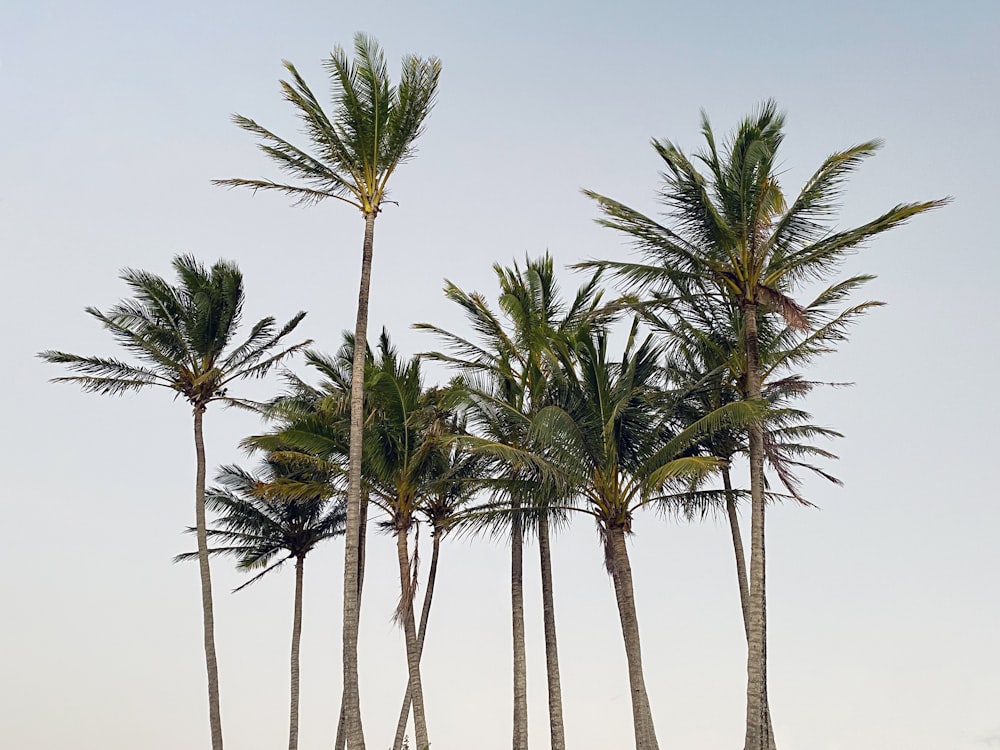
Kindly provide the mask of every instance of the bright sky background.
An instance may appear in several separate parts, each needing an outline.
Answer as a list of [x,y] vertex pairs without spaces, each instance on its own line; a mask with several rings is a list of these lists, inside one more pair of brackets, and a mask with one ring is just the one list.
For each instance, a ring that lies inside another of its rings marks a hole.
[[[36,750],[172,750],[209,745],[197,567],[169,562],[194,542],[179,532],[193,521],[194,456],[189,408],[156,391],[109,400],[45,382],[60,372],[33,357],[44,348],[111,354],[112,340],[82,310],[87,304],[107,308],[127,293],[116,274],[125,265],[167,274],[175,253],[236,260],[246,274],[248,321],[309,310],[301,332],[331,352],[354,317],[363,222],[342,204],[292,209],[281,196],[215,189],[209,179],[275,174],[228,115],[239,111],[292,138],[299,127],[277,91],[282,57],[292,60],[318,93],[327,89],[320,58],[364,29],[382,41],[395,78],[402,53],[437,54],[444,64],[439,100],[413,162],[400,169],[377,229],[370,328],[385,326],[408,355],[432,346],[408,325],[420,320],[460,329],[461,321],[440,293],[444,277],[493,296],[492,264],[551,250],[560,266],[590,257],[628,257],[621,238],[594,225],[595,209],[578,191],[585,186],[654,213],[658,166],[649,138],[665,136],[694,151],[701,107],[722,133],[764,98],[773,96],[788,113],[784,185],[791,193],[830,151],[878,136],[888,144],[849,186],[842,222],[860,223],[896,203],[954,195],[955,203],[879,240],[844,270],[879,274],[869,293],[890,304],[865,319],[843,351],[816,366],[815,377],[857,383],[809,400],[817,421],[847,434],[836,446],[844,490],[810,482],[807,490],[822,510],[778,507],[768,523],[769,684],[776,734],[782,750],[978,750],[1000,746],[1000,513],[991,466],[997,450],[996,241],[1000,5],[989,1],[675,2],[344,3],[176,0],[168,3],[8,1],[0,18],[2,318],[5,322],[2,455],[4,539],[0,557],[0,746]],[[746,655],[728,532],[722,520],[680,525],[648,514],[639,520],[631,548],[648,688],[662,747],[732,750],[742,736]],[[447,540],[423,666],[430,734],[435,750],[508,747],[511,739],[508,550],[485,539]],[[593,527],[583,517],[556,539],[554,567],[568,745],[575,750],[630,747],[632,734],[624,653],[611,586]],[[226,746],[239,750],[272,750],[287,741],[287,657],[292,597],[291,569],[233,596],[241,577],[224,560],[213,565]],[[336,542],[307,560],[301,748],[331,747],[340,695],[341,545]],[[388,748],[405,682],[403,641],[390,621],[398,581],[392,540],[372,532],[363,612],[362,701],[369,748]],[[526,550],[530,731],[533,748],[548,747],[537,548]],[[206,419],[210,467],[243,459],[235,443],[260,427],[250,416],[213,408]],[[266,397],[276,385],[271,381],[244,392]],[[566,291],[582,280],[566,271]]]

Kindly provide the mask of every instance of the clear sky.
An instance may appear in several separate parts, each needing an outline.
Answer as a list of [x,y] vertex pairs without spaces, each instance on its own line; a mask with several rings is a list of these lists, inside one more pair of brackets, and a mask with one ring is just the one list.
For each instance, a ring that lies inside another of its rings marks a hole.
[[[395,77],[402,53],[437,54],[444,64],[439,100],[415,160],[400,170],[377,228],[371,318],[409,355],[432,345],[408,326],[419,320],[459,329],[461,321],[440,293],[443,279],[493,294],[492,264],[551,250],[560,266],[589,257],[628,257],[621,238],[596,226],[584,186],[654,213],[658,166],[648,140],[664,136],[694,150],[701,107],[723,133],[763,98],[775,97],[788,114],[783,183],[790,192],[832,151],[877,136],[888,144],[848,188],[842,221],[861,222],[896,203],[952,195],[955,203],[875,242],[844,270],[878,274],[869,293],[890,304],[865,319],[842,352],[817,366],[815,377],[857,383],[810,400],[815,419],[847,434],[835,447],[846,488],[806,485],[821,511],[782,506],[768,516],[769,685],[776,733],[782,750],[978,750],[1000,746],[1000,512],[991,465],[997,453],[996,243],[1000,4],[974,1],[737,2],[281,3],[246,0],[84,3],[7,0],[0,18],[0,244],[4,337],[0,589],[0,746],[36,750],[172,750],[209,745],[196,567],[169,562],[191,546],[194,459],[189,408],[156,391],[110,400],[45,382],[58,371],[33,358],[43,348],[110,354],[111,340],[82,310],[87,304],[106,308],[127,293],[116,273],[126,265],[165,274],[175,253],[236,260],[246,274],[248,320],[310,311],[302,330],[328,352],[353,323],[362,230],[360,217],[340,205],[292,209],[282,197],[216,189],[209,179],[273,175],[248,136],[228,121],[238,111],[292,137],[298,126],[278,90],[282,58],[292,59],[318,92],[326,89],[320,58],[364,29],[382,41]],[[727,529],[720,520],[690,526],[645,515],[631,545],[647,682],[662,748],[733,749],[742,737],[745,651]],[[509,568],[507,549],[481,539],[447,541],[423,665],[429,727],[434,748],[506,748],[510,741]],[[594,528],[582,518],[556,538],[554,568],[568,744],[574,750],[628,747],[632,736],[624,652],[611,588]],[[224,727],[229,748],[270,750],[286,742],[291,570],[230,596],[242,578],[224,560],[214,565]],[[307,561],[301,748],[331,747],[340,692],[341,547],[337,542]],[[388,747],[405,681],[402,637],[390,621],[397,581],[391,540],[372,531],[361,644],[362,700],[369,748]],[[532,543],[526,553],[531,745],[548,746],[537,553]],[[249,416],[213,408],[206,420],[210,466],[243,459],[235,443],[260,426]],[[272,381],[248,389],[256,397],[272,393]]]

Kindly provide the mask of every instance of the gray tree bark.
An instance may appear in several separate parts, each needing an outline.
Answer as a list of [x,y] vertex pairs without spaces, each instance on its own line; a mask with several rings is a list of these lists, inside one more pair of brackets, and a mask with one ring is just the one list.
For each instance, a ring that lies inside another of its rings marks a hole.
[[[365,562],[366,533],[362,532],[359,536],[358,569],[358,604],[357,613],[359,619],[363,586]],[[342,689],[342,697],[335,744],[335,750],[344,750],[346,746],[345,697],[346,693]],[[362,498],[360,520],[360,527],[364,531],[367,527],[368,502],[367,498]]]
[[[746,636],[749,640],[749,631],[748,608],[749,592],[745,556],[736,505],[735,496],[732,488],[730,471],[728,465],[723,470],[723,480],[726,497],[726,507],[731,531],[739,585],[742,617]],[[775,750],[769,707],[765,696],[764,712],[769,740],[769,750]]]
[[[749,594],[747,610],[748,651],[747,666],[747,704],[746,729],[744,750],[768,750],[773,740],[769,735],[767,716],[766,653],[766,591],[763,427],[758,423],[749,427],[749,448],[751,507]],[[747,362],[747,398],[757,399],[761,398],[761,380],[759,358],[756,304],[745,301],[743,308]]]
[[[433,536],[431,562],[426,585],[417,637],[419,658],[422,658],[423,650],[436,577],[442,531],[436,530]],[[412,701],[412,691],[409,678],[398,721],[392,750],[402,750],[406,726]]]
[[520,513],[520,501],[515,499],[512,506],[514,511],[512,523],[511,582],[513,659],[513,729],[512,746],[513,750],[528,750],[528,731],[525,641],[523,599],[523,531]]
[[658,746],[648,696],[645,685],[642,665],[641,648],[630,563],[627,551],[624,528],[617,526],[606,530],[611,551],[612,574],[626,651],[633,717],[636,750],[658,750]]
[[544,636],[545,643],[550,731],[550,750],[565,750],[565,738],[561,694],[561,690],[551,564],[551,554],[548,517],[542,516],[539,520],[538,534],[542,589]]
[[349,472],[346,521],[343,608],[343,699],[347,750],[365,750],[365,744],[360,709],[358,670],[359,598],[359,566],[360,536],[365,530],[360,526],[361,506],[361,477],[365,360],[374,227],[376,212],[367,212],[365,216],[365,230],[356,323],[350,406]]
[[414,728],[416,743],[416,750],[428,750],[429,745],[420,672],[420,655],[414,621],[413,604],[412,577],[408,549],[408,523],[405,527],[396,529],[398,559],[401,591],[401,611],[404,634],[414,721]]
[[289,750],[297,750],[298,744],[299,710],[299,694],[300,662],[299,658],[302,621],[303,580],[304,576],[304,557],[297,557],[295,565],[295,589],[293,622],[290,661],[290,708],[289,731]]
[[212,750],[223,750],[223,742],[220,707],[218,670],[214,634],[214,613],[207,539],[205,500],[206,468],[206,458],[203,434],[203,419],[205,406],[194,406],[194,436],[197,460],[195,509],[196,513],[196,530],[203,616],[203,632],[207,674],[210,723]]

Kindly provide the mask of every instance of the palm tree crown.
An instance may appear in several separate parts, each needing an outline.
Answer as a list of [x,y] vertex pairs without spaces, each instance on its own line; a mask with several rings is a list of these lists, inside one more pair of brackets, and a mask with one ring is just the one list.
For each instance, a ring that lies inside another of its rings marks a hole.
[[133,291],[134,299],[121,301],[106,313],[89,306],[85,311],[98,320],[139,363],[134,364],[110,357],[88,357],[51,350],[38,355],[49,362],[65,365],[77,375],[54,378],[54,382],[76,382],[86,391],[114,395],[149,386],[165,387],[175,392],[201,411],[214,399],[238,404],[245,403],[228,395],[227,386],[235,380],[263,376],[275,365],[311,342],[304,342],[273,351],[306,315],[302,311],[279,329],[271,316],[258,321],[242,344],[229,348],[240,324],[244,299],[242,274],[233,262],[219,261],[208,270],[191,255],[181,255],[172,260],[181,284],[174,286],[162,278],[143,270],[125,269],[120,276]]
[[338,44],[324,64],[332,83],[333,114],[328,114],[291,62],[283,61],[292,81],[280,81],[284,98],[294,106],[312,147],[311,153],[301,149],[251,119],[237,114],[232,118],[236,125],[258,137],[261,150],[287,174],[299,180],[297,184],[263,180],[236,179],[216,180],[214,184],[280,191],[293,197],[298,203],[309,204],[332,198],[348,203],[366,214],[377,214],[386,195],[387,183],[397,166],[415,153],[414,144],[434,103],[441,66],[437,58],[424,59],[410,55],[404,56],[399,86],[390,85],[383,51],[371,36],[359,32],[354,39],[355,57],[352,61]]
[[[216,513],[215,526],[207,531],[208,539],[218,544],[209,550],[211,554],[235,556],[239,570],[259,572],[235,590],[241,589],[257,581],[289,560],[303,558],[321,542],[344,533],[345,510],[342,503],[327,502],[334,492],[331,474],[316,469],[314,465],[279,459],[271,455],[265,462],[262,472],[251,473],[237,466],[224,466],[217,475],[220,485],[209,490],[206,497],[207,506]],[[176,560],[192,559],[197,553],[183,553]]]

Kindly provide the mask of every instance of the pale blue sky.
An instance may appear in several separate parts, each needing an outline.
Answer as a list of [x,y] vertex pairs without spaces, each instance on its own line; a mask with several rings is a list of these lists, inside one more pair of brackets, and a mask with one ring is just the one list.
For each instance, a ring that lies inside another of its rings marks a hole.
[[[407,354],[431,345],[407,327],[418,319],[458,328],[459,319],[440,293],[443,277],[492,295],[491,263],[551,250],[560,266],[588,257],[626,257],[622,239],[594,225],[595,210],[578,191],[585,186],[654,213],[658,166],[648,140],[660,136],[697,149],[700,107],[722,133],[763,98],[775,97],[788,114],[784,184],[792,192],[830,151],[877,136],[887,144],[848,187],[843,222],[860,222],[895,203],[954,195],[954,204],[876,242],[845,269],[879,274],[870,294],[890,304],[861,323],[849,345],[815,369],[816,377],[857,382],[851,389],[822,393],[809,403],[818,420],[847,434],[836,446],[844,489],[807,485],[822,510],[779,508],[769,516],[769,679],[776,734],[783,750],[976,750],[1000,745],[1000,614],[995,571],[1000,569],[1000,518],[991,466],[996,450],[996,237],[1000,6],[992,2],[552,3],[464,3],[62,2],[13,2],[0,15],[2,319],[6,321],[2,498],[6,537],[0,556],[0,745],[37,750],[170,750],[208,745],[196,568],[169,564],[190,543],[179,532],[192,522],[193,455],[188,409],[157,392],[110,400],[45,383],[55,372],[32,357],[44,348],[110,353],[111,341],[81,310],[111,305],[125,293],[117,270],[128,265],[166,274],[174,253],[238,260],[248,284],[247,320],[308,310],[303,332],[331,351],[353,319],[362,223],[339,204],[294,210],[280,197],[219,190],[210,178],[273,175],[248,137],[228,122],[235,110],[290,136],[298,127],[278,91],[282,57],[293,60],[317,92],[326,89],[319,59],[363,29],[380,39],[394,71],[403,52],[438,55],[445,64],[439,100],[415,160],[400,170],[377,230],[371,325],[386,325]],[[632,549],[648,688],[662,748],[732,749],[743,723],[744,646],[727,531],[720,522],[678,526],[647,514],[639,521]],[[424,664],[429,726],[434,748],[504,748],[510,741],[507,550],[483,541],[450,540],[443,557]],[[632,741],[627,679],[614,599],[594,530],[580,519],[556,540],[555,578],[568,742],[574,750],[625,747]],[[222,562],[215,566],[224,728],[232,749],[264,750],[284,743],[292,578],[284,574],[230,597],[241,578]],[[302,750],[330,747],[339,703],[340,545],[311,557],[307,570],[302,723]],[[402,638],[389,620],[396,596],[390,540],[373,534],[361,649],[362,697],[369,747],[388,747],[405,681]],[[527,553],[530,723],[532,747],[548,746],[536,555]],[[258,427],[247,415],[215,410],[206,419],[210,465],[242,459],[235,442]],[[249,389],[266,396],[273,381]]]

